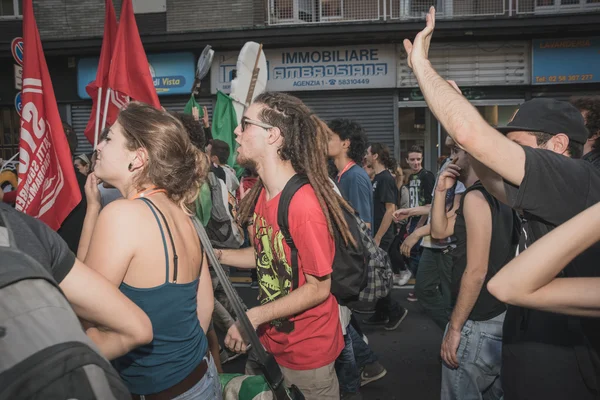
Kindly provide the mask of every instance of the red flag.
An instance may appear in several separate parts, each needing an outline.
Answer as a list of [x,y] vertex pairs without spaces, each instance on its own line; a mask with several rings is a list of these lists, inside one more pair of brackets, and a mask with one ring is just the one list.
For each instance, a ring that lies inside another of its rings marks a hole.
[[[86,91],[92,99],[93,103],[92,111],[86,128],[84,132],[90,143],[94,144],[98,94],[98,88],[102,88],[102,92],[100,102],[100,124],[101,124],[104,112],[104,107],[108,85],[108,77],[112,55],[116,38],[118,25],[113,5],[112,0],[105,0],[105,14],[104,33],[98,68],[95,81],[89,83],[86,87]],[[110,102],[108,107],[107,118],[107,125],[112,125],[118,116],[119,108]]]
[[21,116],[19,176],[16,204],[17,210],[40,219],[56,231],[70,212],[82,199],[73,167],[71,155],[58,110],[33,11],[32,0],[23,0],[24,60],[22,98],[23,107]]
[[128,96],[137,101],[143,102],[153,106],[158,109],[161,108],[150,71],[149,64],[139,34],[135,18],[131,0],[123,0],[120,20],[109,75],[108,84],[111,89]]

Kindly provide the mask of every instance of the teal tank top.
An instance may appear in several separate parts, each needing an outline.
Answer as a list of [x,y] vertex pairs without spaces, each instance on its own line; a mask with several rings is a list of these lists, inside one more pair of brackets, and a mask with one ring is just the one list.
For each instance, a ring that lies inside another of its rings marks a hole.
[[197,313],[197,298],[198,280],[183,284],[169,283],[169,262],[165,234],[156,211],[161,215],[170,238],[174,256],[174,282],[177,278],[177,257],[170,229],[162,212],[148,198],[141,198],[152,211],[159,225],[166,257],[166,273],[165,284],[151,288],[136,288],[123,283],[119,286],[122,293],[137,305],[148,315],[153,327],[153,340],[148,344],[137,348],[112,362],[132,394],[147,395],[163,391],[177,384],[190,374],[202,361],[208,349],[207,339],[200,325]]

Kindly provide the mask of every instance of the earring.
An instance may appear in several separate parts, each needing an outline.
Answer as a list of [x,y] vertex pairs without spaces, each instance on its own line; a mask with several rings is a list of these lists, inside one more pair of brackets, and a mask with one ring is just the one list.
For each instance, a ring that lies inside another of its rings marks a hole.
[[131,173],[132,171],[132,169],[133,167],[131,162],[128,166],[128,169]]

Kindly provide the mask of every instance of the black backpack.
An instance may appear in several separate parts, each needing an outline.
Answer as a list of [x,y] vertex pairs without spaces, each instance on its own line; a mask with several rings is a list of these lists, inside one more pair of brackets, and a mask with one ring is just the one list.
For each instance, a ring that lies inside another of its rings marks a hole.
[[33,399],[76,399],[80,400],[131,399],[129,392],[112,366],[99,352],[83,330],[77,317],[55,281],[44,267],[34,259],[17,248],[4,211],[0,209],[0,400]]
[[[361,234],[357,220],[354,214],[343,209],[345,219],[352,235],[357,243],[356,249],[352,244],[346,245],[338,229],[334,226],[334,234],[335,252],[331,284],[331,292],[337,299],[339,303],[343,305],[358,299],[361,292],[367,285],[368,271],[367,266],[368,260],[364,246],[361,240]],[[291,178],[282,191],[278,206],[278,224],[286,242],[291,249],[292,279],[292,289],[298,288],[298,252],[290,233],[288,221],[289,206],[293,197],[298,190],[310,182],[306,176],[297,174]]]

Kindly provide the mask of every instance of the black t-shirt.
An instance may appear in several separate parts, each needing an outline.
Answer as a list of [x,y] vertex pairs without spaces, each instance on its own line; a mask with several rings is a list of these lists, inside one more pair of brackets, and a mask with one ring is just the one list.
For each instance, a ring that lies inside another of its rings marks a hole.
[[50,272],[58,284],[65,278],[72,268],[75,262],[75,255],[71,252],[66,244],[59,235],[42,222],[15,210],[6,204],[0,203],[0,208],[2,213],[2,217],[7,219],[16,242],[16,246],[23,252],[31,256]]
[[479,321],[485,321],[493,318],[506,311],[506,306],[490,294],[487,289],[487,283],[496,273],[514,257],[518,243],[520,224],[515,212],[509,207],[501,203],[488,193],[480,182],[476,182],[464,192],[458,210],[453,234],[456,238],[456,246],[452,252],[453,263],[452,274],[452,295],[454,304],[458,297],[461,281],[467,265],[467,229],[463,210],[465,198],[469,192],[478,190],[484,195],[490,207],[492,220],[492,233],[487,274],[479,296],[469,316],[468,320]]
[[221,167],[213,164],[211,167],[211,172],[213,172],[217,178],[221,179],[223,182],[227,183],[226,179],[226,175],[225,170]]
[[[600,354],[600,319],[575,317],[509,306],[505,320],[503,334],[503,381],[506,400],[532,398],[539,399],[590,398],[584,382],[590,383],[594,376],[600,383],[600,368],[592,360]],[[505,187],[509,204],[516,209],[522,210],[524,219],[523,230],[519,247],[521,251],[559,225],[600,201],[600,171],[584,160],[574,160],[547,150],[524,147],[526,157],[524,178],[519,188],[506,183]],[[596,244],[574,259],[560,274],[566,277],[600,277],[600,244]]]
[[80,202],[71,212],[66,218],[57,232],[67,244],[70,250],[75,253],[77,252],[87,209],[87,202],[85,192],[85,184],[87,178],[76,169],[75,173],[81,194],[82,198]]
[[[422,170],[409,176],[408,184],[409,196],[409,208],[427,205],[432,203],[434,186],[436,179],[434,174],[428,170],[422,169]],[[409,223],[408,232],[412,233],[421,217],[417,216],[418,217],[411,217]]]
[[[398,191],[395,180],[388,170],[384,170],[375,176],[372,183],[373,187],[373,205],[374,209],[373,218],[374,216],[373,234],[377,233],[381,224],[386,211],[386,203],[396,204],[397,201]],[[392,223],[382,238],[381,242],[391,242],[394,235]]]

